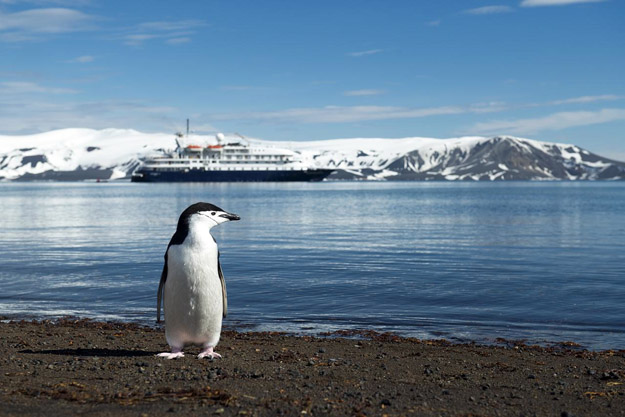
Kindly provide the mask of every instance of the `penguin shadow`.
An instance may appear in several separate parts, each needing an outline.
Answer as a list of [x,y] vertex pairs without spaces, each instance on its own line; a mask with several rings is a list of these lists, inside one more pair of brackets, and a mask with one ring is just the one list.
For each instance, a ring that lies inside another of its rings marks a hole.
[[76,357],[143,357],[156,355],[158,352],[118,349],[94,348],[77,348],[75,349],[59,349],[37,350],[28,349],[20,351],[19,353],[30,354],[62,355]]

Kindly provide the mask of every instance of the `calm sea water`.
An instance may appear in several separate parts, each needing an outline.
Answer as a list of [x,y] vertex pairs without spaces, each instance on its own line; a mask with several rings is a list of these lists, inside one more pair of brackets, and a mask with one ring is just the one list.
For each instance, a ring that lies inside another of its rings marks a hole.
[[230,314],[225,324],[258,330],[278,330],[313,333],[339,329],[367,328],[425,338],[442,337],[454,340],[488,342],[500,337],[541,342],[572,340],[592,349],[625,348],[625,183],[531,183],[527,182],[501,183],[378,183],[333,182],[328,183],[260,184],[0,183],[0,316],[38,318],[66,315],[147,323],[154,323],[156,294],[164,253],[181,211],[194,202],[207,201],[240,215],[243,221],[224,224],[212,230],[220,246],[222,263],[228,285]]

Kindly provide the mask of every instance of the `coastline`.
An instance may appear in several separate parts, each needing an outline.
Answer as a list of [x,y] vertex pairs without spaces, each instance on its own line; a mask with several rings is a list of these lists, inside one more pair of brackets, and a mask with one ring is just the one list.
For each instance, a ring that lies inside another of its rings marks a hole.
[[173,412],[185,415],[261,416],[286,415],[388,415],[453,416],[530,415],[575,416],[592,415],[625,416],[625,350],[592,352],[575,348],[574,344],[551,347],[529,346],[509,341],[505,346],[489,346],[411,339],[373,332],[338,332],[329,337],[292,336],[273,332],[251,333],[225,331],[216,350],[223,355],[223,360],[197,360],[198,348],[187,348],[185,358],[169,361],[154,357],[156,353],[167,350],[163,330],[133,324],[96,322],[87,320],[65,319],[54,321],[0,323],[1,344],[0,373],[3,381],[0,393],[0,416],[79,415],[113,416],[169,415]]

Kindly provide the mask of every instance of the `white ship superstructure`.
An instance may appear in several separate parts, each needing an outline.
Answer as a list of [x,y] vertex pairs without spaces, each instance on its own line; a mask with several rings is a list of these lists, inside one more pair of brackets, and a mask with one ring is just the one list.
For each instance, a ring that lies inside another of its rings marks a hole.
[[221,181],[306,181],[321,180],[330,174],[333,170],[315,167],[313,161],[303,161],[301,155],[294,151],[253,142],[243,137],[226,137],[221,133],[201,144],[202,138],[195,136],[191,138],[178,134],[176,150],[168,155],[149,159],[133,174],[132,180],[138,182],[200,181],[204,182]]

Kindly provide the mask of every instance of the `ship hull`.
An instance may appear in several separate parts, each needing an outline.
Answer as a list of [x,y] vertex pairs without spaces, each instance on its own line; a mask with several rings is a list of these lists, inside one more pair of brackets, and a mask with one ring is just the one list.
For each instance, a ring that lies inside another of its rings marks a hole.
[[227,171],[191,169],[187,171],[165,171],[144,169],[140,169],[132,175],[131,181],[134,182],[296,182],[321,181],[334,171],[330,169],[288,170],[269,170],[265,171],[253,170]]

